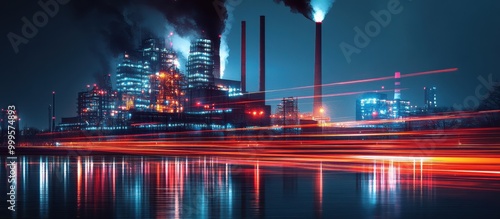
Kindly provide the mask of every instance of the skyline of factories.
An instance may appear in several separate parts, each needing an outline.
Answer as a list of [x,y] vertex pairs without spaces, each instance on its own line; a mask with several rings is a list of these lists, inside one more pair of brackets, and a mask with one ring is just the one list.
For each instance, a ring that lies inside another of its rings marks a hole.
[[500,172],[500,73],[496,64],[500,58],[500,1],[332,0],[37,0],[33,1],[5,1],[0,21],[4,36],[0,43],[2,70],[0,85],[0,140],[4,153],[0,158],[0,178],[5,207],[0,215],[15,218],[365,218],[488,217],[499,218]]
[[[318,79],[315,79],[314,82],[316,84],[315,89],[316,87],[314,94],[315,93],[313,97],[309,96],[298,96],[301,101],[299,105],[301,109],[302,112],[306,112],[308,110],[302,110],[304,105],[309,106],[308,99],[315,99],[315,109],[318,109],[324,107],[326,108],[321,110],[326,110],[326,113],[331,114],[335,110],[337,104],[334,105],[330,104],[327,106],[318,107],[317,100],[321,97],[347,96],[351,96],[353,95],[357,97],[363,93],[371,90],[356,92],[342,93],[334,94],[330,92],[329,92],[325,95],[321,95],[321,93],[318,93],[317,90],[321,91],[320,86],[317,85],[322,83],[320,79],[318,84]],[[296,6],[293,5],[293,3],[287,3],[287,1],[284,1],[284,3],[293,8],[298,12],[302,13],[303,14],[308,18],[312,20],[317,24],[320,19],[321,21],[321,17],[324,17],[324,15],[328,14],[319,9],[313,9],[315,10],[313,11],[318,11],[320,13],[310,13],[311,10],[314,10],[311,8],[318,8],[316,7],[310,6],[316,1],[312,1],[309,5],[310,8],[302,9],[302,5]],[[220,74],[221,77],[224,78],[224,72],[225,72],[224,68],[226,61],[224,61],[225,59],[225,55],[222,55],[227,52],[224,45],[225,44],[224,35],[228,27],[227,22],[232,19],[230,19],[231,16],[229,12],[227,17],[228,17],[225,21],[225,27],[223,33],[216,36],[216,40],[217,38],[221,40],[220,44],[217,43],[216,47],[220,46],[220,68],[221,69]],[[178,50],[177,53],[180,54],[184,54],[181,56],[185,58],[189,56],[188,54],[188,56],[184,55],[186,50],[186,45],[190,44],[185,42],[189,42],[184,39],[180,40],[178,39],[174,39],[172,44],[174,48],[174,50]],[[282,98],[268,98],[267,101],[274,101],[273,104],[270,104],[272,109],[274,109],[277,104],[274,103],[279,102],[280,102]],[[186,70],[182,70],[182,67],[186,65],[188,63],[184,62],[184,63],[180,62],[183,63],[179,65],[180,69],[181,69],[181,73],[183,73],[187,76],[188,74]],[[390,92],[393,90],[391,89],[376,89],[372,91]],[[306,88],[301,88],[299,87],[298,89],[294,88],[290,88],[289,90],[293,90],[308,89]],[[266,90],[265,93],[274,93],[274,90]],[[184,49],[175,48],[177,47],[175,46],[181,44]],[[316,69],[315,71],[315,78],[318,78],[318,72]],[[421,87],[432,85],[433,84],[422,84]],[[351,83],[347,81],[345,82],[338,82],[337,85],[339,84],[346,83]],[[331,84],[324,84],[323,87],[333,85]],[[184,44],[180,43],[174,43],[177,41],[184,42]],[[259,88],[259,92],[263,92],[265,91],[260,88]],[[281,95],[281,97],[289,97],[289,96],[285,94],[286,95]],[[331,3],[330,6],[326,6],[324,7],[328,9],[331,7]],[[174,34],[173,34],[174,38],[180,35]],[[212,35],[207,31],[206,36],[207,35]],[[114,77],[115,73],[111,73],[112,77]],[[418,103],[423,102],[424,101],[414,101]],[[137,31],[141,33],[140,35],[142,35],[143,31]],[[318,64],[316,62],[315,67],[316,68],[317,68]],[[315,47],[321,49],[321,45],[319,47],[317,46]],[[319,74],[320,76],[321,74],[321,70],[319,70]],[[314,110],[314,112],[318,112],[320,110]],[[287,91],[287,89],[283,89],[282,91]],[[215,58],[217,64],[217,62],[218,58]],[[298,97],[294,95],[290,97]],[[60,118],[58,115],[57,119],[59,120]],[[321,61],[319,65],[321,68]],[[262,85],[259,85],[259,87],[263,87]],[[313,88],[313,86],[309,87],[307,88]],[[21,107],[21,114],[23,110]],[[314,45],[311,43],[306,43],[309,44]],[[267,50],[271,50],[268,47]],[[318,53],[318,52],[316,52],[316,57]],[[318,60],[317,56],[315,60]],[[437,74],[440,71],[436,71]],[[354,105],[354,101],[352,102],[353,104],[351,105]],[[57,104],[60,106],[63,104]],[[138,34],[131,34],[133,35],[137,35]],[[390,73],[386,75],[393,74],[391,73]],[[263,84],[266,85],[265,81]],[[321,31],[319,35],[321,36]],[[354,115],[354,112],[351,114]],[[297,1],[293,1],[291,2],[295,2]],[[257,31],[253,31],[251,32],[255,32]],[[319,54],[321,54],[320,50]],[[237,25],[232,24],[235,26]],[[315,41],[318,42],[318,40]],[[318,59],[321,60],[321,58]],[[98,84],[100,84],[99,81]],[[324,10],[327,11],[329,10]],[[237,55],[232,55],[235,56]],[[312,65],[311,68],[312,70]],[[112,72],[114,71],[109,71]],[[448,71],[451,72],[453,71]],[[117,79],[113,80],[114,81]],[[385,86],[388,87],[390,86]],[[335,116],[334,119],[335,121]]]
[[[289,116],[296,117],[295,122],[286,115],[282,125],[299,125],[299,119],[314,121],[324,124],[330,120],[322,103],[322,90],[324,86],[321,82],[321,27],[320,22],[316,22],[316,45],[314,81],[315,95],[310,97],[283,97],[283,102],[276,107],[276,111],[271,112],[272,106],[265,105],[266,90],[265,85],[265,45],[266,39],[265,16],[260,16],[259,90],[255,92],[248,92],[246,88],[246,21],[241,21],[241,81],[226,80],[222,78],[222,71],[217,50],[220,38],[213,40],[206,38],[195,39],[190,44],[190,50],[184,72],[180,70],[182,66],[179,61],[178,52],[175,52],[174,33],[170,33],[167,38],[156,39],[152,38],[144,40],[142,45],[139,49],[123,53],[121,61],[117,66],[116,83],[112,83],[111,74],[106,74],[93,86],[87,84],[87,90],[78,93],[77,104],[77,117],[63,118],[60,122],[56,113],[56,92],[52,93],[52,105],[49,105],[49,131],[63,131],[85,129],[91,130],[104,126],[114,130],[117,126],[121,129],[129,125],[127,121],[133,121],[133,113],[147,112],[152,113],[182,113],[186,112],[206,114],[208,110],[220,110],[225,113],[236,105],[243,105],[243,113],[262,118],[267,117],[266,121],[257,123],[241,124],[237,127],[277,125],[281,123],[278,118],[288,110],[293,109]],[[401,75],[398,71],[395,75],[394,100],[387,107],[391,115],[382,119],[409,117],[410,112],[410,102],[403,99],[404,106],[396,106],[401,99],[400,81]],[[314,98],[315,112],[305,113],[299,111],[299,99]],[[458,69],[445,69],[445,70],[425,72],[416,74],[430,74],[455,71]],[[218,128],[234,128],[231,118],[228,124],[219,124]],[[286,107],[290,98],[298,106]],[[358,119],[358,108],[356,114],[357,120],[369,120],[368,118]],[[375,92],[389,92],[383,88]],[[434,103],[436,103],[436,95],[434,86]],[[382,78],[374,80],[386,80],[389,78]],[[246,116],[245,121],[253,119]],[[150,117],[158,115],[151,113]],[[196,120],[190,122],[201,122]]]

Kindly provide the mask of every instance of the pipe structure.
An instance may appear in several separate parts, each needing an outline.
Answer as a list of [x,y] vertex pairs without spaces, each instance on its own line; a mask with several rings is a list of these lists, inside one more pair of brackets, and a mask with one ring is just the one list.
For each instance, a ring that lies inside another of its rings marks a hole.
[[246,93],[246,21],[242,21],[241,26],[241,89],[242,93]]

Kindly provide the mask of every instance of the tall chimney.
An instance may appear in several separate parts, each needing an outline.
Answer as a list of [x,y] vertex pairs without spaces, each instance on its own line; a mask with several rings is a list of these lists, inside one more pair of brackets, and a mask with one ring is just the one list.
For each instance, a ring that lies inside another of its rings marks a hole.
[[322,23],[320,22],[316,22],[316,28],[315,51],[315,60],[314,83],[314,94],[313,111],[313,115],[316,116],[322,116],[321,114],[322,102]]
[[219,35],[220,36],[216,37],[212,44],[212,48],[214,53],[214,58],[213,56],[214,62],[214,70],[213,72],[214,78],[218,79],[222,78],[221,75],[221,65],[220,52],[221,36]]
[[52,112],[52,130],[50,131],[55,131],[56,115],[56,108],[55,91],[53,91],[52,94],[53,99]]
[[399,100],[401,99],[400,84],[400,79],[401,77],[400,72],[396,72],[395,75],[395,85],[394,90],[395,88],[394,93],[394,100]]
[[246,21],[242,21],[241,24],[241,89],[242,93],[246,93]]
[[394,79],[395,77],[394,95],[394,99],[396,106],[395,104],[396,111],[395,109],[394,115],[395,119],[397,119],[401,117],[401,111],[402,113],[401,106],[401,100],[400,81],[400,76],[401,78],[400,72],[397,72],[396,71]]
[[259,68],[260,73],[259,90],[262,94],[263,99],[265,104],[265,90],[266,92],[265,83],[265,16],[260,16],[260,70]]
[[48,107],[48,131],[51,132],[52,130],[51,126],[52,120],[52,107],[50,104]]

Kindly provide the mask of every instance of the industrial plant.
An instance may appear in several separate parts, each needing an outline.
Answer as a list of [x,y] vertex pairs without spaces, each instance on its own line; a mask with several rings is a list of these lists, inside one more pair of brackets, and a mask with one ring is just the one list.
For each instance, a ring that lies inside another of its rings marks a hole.
[[111,74],[106,74],[103,79],[104,84],[87,85],[86,90],[77,94],[77,116],[68,118],[62,118],[60,124],[55,125],[55,92],[53,98],[53,104],[49,106],[49,130],[60,132],[83,130],[122,131],[145,131],[158,130],[165,131],[198,130],[218,130],[235,128],[264,127],[271,125],[271,106],[266,105],[265,98],[266,87],[265,50],[265,16],[260,16],[260,39],[259,90],[254,92],[246,91],[246,22],[242,20],[241,31],[241,81],[226,80],[221,78],[220,59],[219,55],[220,39],[202,38],[195,39],[191,42],[188,60],[182,73],[177,54],[174,50],[170,39],[174,33],[170,33],[167,38],[150,38],[143,41],[141,47],[134,51],[124,51],[116,70],[116,88],[111,87]]
[[[266,16],[259,16],[259,46],[258,91],[247,91],[247,28],[246,21],[241,21],[241,64],[240,81],[221,79],[220,36],[215,38],[206,36],[194,39],[190,42],[189,54],[185,66],[180,65],[178,54],[174,49],[172,38],[175,33],[169,33],[166,38],[149,38],[142,41],[138,49],[131,51],[123,51],[116,69],[116,88],[112,86],[112,74],[105,74],[99,84],[89,85],[77,95],[77,116],[68,118],[62,118],[60,123],[56,125],[56,93],[52,97],[52,103],[48,108],[48,132],[65,133],[75,131],[104,131],[110,133],[165,132],[177,131],[230,130],[264,127],[269,130],[278,130],[282,133],[298,134],[304,131],[315,132],[326,127],[334,128],[323,104],[322,59],[322,22],[324,17],[314,17],[315,25],[315,44],[313,80],[313,105],[312,112],[299,112],[299,97],[284,97],[273,113],[270,105],[266,105]],[[397,128],[397,121],[419,113],[430,112],[437,108],[436,87],[425,88],[425,105],[421,108],[410,105],[410,101],[401,99],[401,72],[396,72],[394,76],[394,97],[391,101],[385,93],[372,92],[363,94],[356,100],[356,121],[387,121]],[[356,123],[351,128],[375,127],[377,126]]]

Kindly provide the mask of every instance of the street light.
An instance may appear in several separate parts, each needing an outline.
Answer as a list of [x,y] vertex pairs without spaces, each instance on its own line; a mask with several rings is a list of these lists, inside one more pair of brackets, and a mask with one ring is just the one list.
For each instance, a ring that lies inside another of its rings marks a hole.
[[319,111],[319,117],[317,118],[316,119],[318,123],[318,125],[322,127],[324,126],[325,118],[325,109],[324,107],[320,107],[318,111]]

